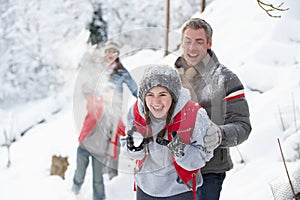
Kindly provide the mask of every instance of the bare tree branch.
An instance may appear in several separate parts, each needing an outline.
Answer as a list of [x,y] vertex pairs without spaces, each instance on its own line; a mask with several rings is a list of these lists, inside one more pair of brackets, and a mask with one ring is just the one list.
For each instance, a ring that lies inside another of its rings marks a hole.
[[5,142],[4,146],[8,147],[7,148],[8,155],[7,168],[9,168],[11,164],[10,155],[10,147],[12,143],[8,136],[7,135],[6,131],[4,131]]
[[271,12],[282,11],[280,12],[289,10],[289,8],[282,8],[282,5],[285,3],[283,2],[278,5],[279,6],[274,6],[274,5],[270,3],[266,3],[261,0],[257,0],[258,5],[267,13],[270,17],[279,18],[282,16],[280,15],[275,15],[271,14]]

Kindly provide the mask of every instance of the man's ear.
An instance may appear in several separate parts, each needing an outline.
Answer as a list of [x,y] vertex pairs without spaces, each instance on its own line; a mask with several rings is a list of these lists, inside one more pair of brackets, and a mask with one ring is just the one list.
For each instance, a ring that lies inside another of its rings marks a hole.
[[208,49],[211,50],[212,44],[212,38],[210,38],[208,42]]

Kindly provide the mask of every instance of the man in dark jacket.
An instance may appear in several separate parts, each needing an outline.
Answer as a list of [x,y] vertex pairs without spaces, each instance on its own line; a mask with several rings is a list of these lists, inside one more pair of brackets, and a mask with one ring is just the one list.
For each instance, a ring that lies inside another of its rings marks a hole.
[[197,192],[198,199],[205,200],[219,200],[220,194],[225,176],[225,172],[233,168],[233,164],[229,152],[229,147],[237,146],[247,139],[251,131],[251,126],[249,118],[249,108],[244,93],[244,88],[238,77],[231,71],[219,62],[215,54],[211,49],[212,43],[212,27],[205,21],[198,18],[194,18],[187,21],[183,27],[182,32],[182,41],[183,55],[176,60],[175,64],[175,68],[179,71],[183,85],[191,91],[192,99],[204,107],[212,121],[219,126],[219,130],[212,130],[208,131],[208,135],[205,139],[205,146],[209,149],[214,149],[214,156],[201,171],[203,175],[203,185]]

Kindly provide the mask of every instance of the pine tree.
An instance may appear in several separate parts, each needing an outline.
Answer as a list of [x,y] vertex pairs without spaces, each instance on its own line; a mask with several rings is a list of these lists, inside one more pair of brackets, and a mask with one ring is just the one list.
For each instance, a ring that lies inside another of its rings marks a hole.
[[93,17],[91,23],[90,22],[88,29],[89,27],[90,34],[88,42],[91,42],[92,45],[97,44],[98,44],[107,40],[107,22],[105,21],[104,20],[102,16],[102,9],[101,4],[96,4],[94,7]]

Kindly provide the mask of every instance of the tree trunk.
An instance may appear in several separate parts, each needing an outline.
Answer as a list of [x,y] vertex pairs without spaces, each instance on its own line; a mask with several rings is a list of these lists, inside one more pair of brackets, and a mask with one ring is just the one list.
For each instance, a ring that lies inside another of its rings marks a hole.
[[168,38],[169,34],[169,23],[170,11],[169,13],[170,7],[170,0],[166,0],[166,15],[165,22],[166,26],[165,33],[165,51],[164,56],[167,56],[168,54],[168,40],[169,36]]
[[201,0],[201,13],[204,12],[206,4],[206,0]]

